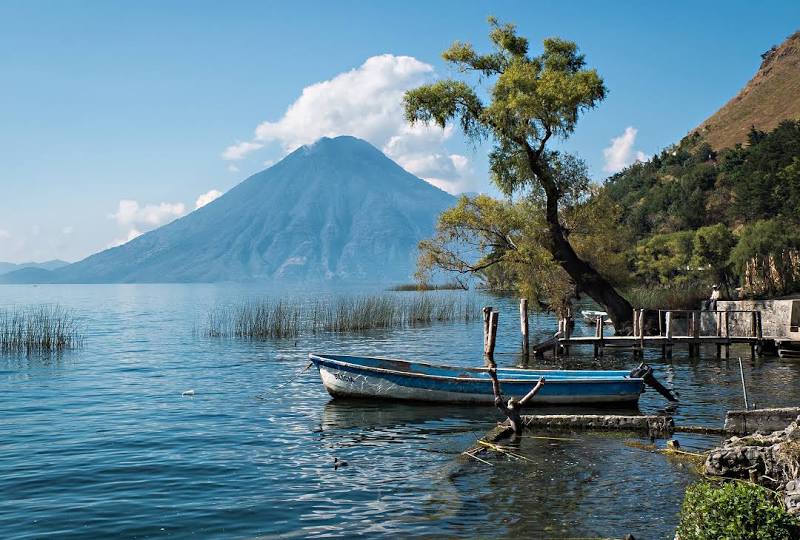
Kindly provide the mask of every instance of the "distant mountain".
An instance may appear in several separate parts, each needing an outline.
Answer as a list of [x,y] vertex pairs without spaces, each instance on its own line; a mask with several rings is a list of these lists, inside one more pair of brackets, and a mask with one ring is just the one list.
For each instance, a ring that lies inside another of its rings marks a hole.
[[763,61],[757,73],[736,96],[694,130],[716,150],[731,147],[738,143],[746,143],[748,133],[753,125],[758,131],[770,132],[783,120],[800,119],[800,30],[785,40],[780,46],[774,47],[762,55]]
[[103,251],[78,262],[43,275],[13,273],[4,277],[6,281],[44,281],[68,283],[105,282],[205,282],[258,280],[394,282],[408,280],[414,271],[417,242],[432,233],[439,213],[454,203],[453,197],[407,172],[366,141],[344,136],[324,139],[297,150],[272,167],[250,177],[211,203],[178,220],[143,235],[121,246]]
[[66,266],[71,263],[61,260],[56,259],[54,260],[47,261],[40,263],[33,262],[23,263],[0,262],[0,275],[1,275],[27,268],[34,268],[48,270],[54,270]]

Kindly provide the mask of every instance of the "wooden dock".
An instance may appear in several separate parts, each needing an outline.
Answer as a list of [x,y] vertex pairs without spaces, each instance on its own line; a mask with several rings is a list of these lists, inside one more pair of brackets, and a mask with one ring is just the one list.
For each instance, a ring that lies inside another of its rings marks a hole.
[[773,344],[776,339],[762,336],[761,311],[753,310],[723,311],[717,310],[658,310],[658,334],[645,334],[645,310],[635,310],[633,336],[605,335],[605,328],[600,317],[595,321],[595,336],[572,336],[574,323],[569,317],[559,321],[559,329],[554,337],[530,348],[535,355],[541,356],[549,350],[555,355],[569,355],[573,347],[593,347],[595,357],[602,357],[607,349],[630,350],[638,357],[647,349],[660,349],[663,357],[671,358],[674,347],[686,345],[691,356],[699,356],[700,346],[715,346],[717,357],[726,358],[730,357],[730,345],[745,344],[750,346],[752,356],[761,355],[765,344]]

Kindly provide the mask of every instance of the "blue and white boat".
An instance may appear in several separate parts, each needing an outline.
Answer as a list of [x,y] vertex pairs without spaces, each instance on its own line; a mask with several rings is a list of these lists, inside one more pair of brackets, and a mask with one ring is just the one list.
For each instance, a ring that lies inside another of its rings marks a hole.
[[[309,354],[310,360],[319,370],[323,385],[332,397],[375,398],[429,402],[494,404],[491,379],[486,369],[438,365],[383,358],[342,355]],[[528,393],[541,376],[546,381],[540,392],[533,398],[533,402],[541,404],[593,404],[602,403],[635,404],[644,390],[644,380],[627,371],[607,370],[537,370],[506,368],[497,368],[497,375],[503,395],[521,397]]]

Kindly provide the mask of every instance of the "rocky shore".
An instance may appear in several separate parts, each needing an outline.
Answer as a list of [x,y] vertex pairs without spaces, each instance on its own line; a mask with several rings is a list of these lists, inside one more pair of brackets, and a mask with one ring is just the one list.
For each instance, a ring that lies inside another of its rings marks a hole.
[[781,496],[787,510],[796,516],[800,515],[800,416],[785,429],[769,434],[756,434],[740,437],[729,438],[719,447],[710,452],[704,464],[705,473],[709,475],[750,480],[764,487],[777,491]]

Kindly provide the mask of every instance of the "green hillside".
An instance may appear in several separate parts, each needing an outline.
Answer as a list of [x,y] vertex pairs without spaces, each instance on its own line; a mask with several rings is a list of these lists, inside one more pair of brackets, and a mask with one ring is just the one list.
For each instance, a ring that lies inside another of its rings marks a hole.
[[646,163],[637,163],[608,179],[601,194],[617,203],[621,209],[619,227],[636,241],[629,253],[629,267],[637,283],[644,285],[693,285],[706,288],[713,282],[720,282],[729,290],[739,285],[752,294],[780,294],[797,290],[800,285],[800,259],[797,251],[800,247],[800,121],[785,120],[769,134],[751,128],[745,145],[716,151],[698,135],[687,137],[679,144],[666,149]]

